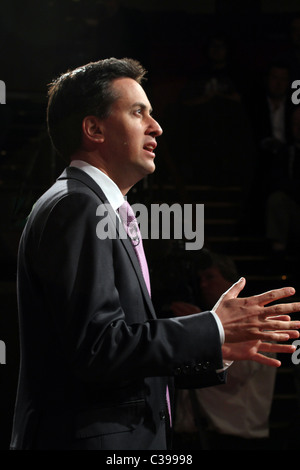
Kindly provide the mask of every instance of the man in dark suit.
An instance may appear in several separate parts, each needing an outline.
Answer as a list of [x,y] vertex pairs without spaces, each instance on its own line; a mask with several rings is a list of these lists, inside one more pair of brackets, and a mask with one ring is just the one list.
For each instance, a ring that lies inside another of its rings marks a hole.
[[[225,382],[225,360],[249,358],[278,367],[279,362],[263,355],[258,351],[294,351],[293,346],[272,344],[267,341],[282,341],[298,337],[299,324],[284,315],[300,309],[297,303],[265,307],[269,302],[294,294],[293,288],[285,288],[248,299],[236,298],[246,282],[242,278],[216,304],[214,311],[174,319],[157,319],[151,302],[150,293],[137,258],[132,240],[123,236],[108,236],[123,233],[118,211],[129,189],[138,181],[154,171],[156,140],[163,132],[151,114],[151,106],[141,84],[145,71],[138,62],[128,59],[107,59],[78,68],[59,77],[52,85],[49,92],[48,117],[49,132],[55,148],[71,162],[55,183],[35,204],[29,217],[20,242],[18,270],[18,289],[21,353],[20,373],[11,445],[11,449],[106,449],[163,449],[167,447],[166,429],[171,422],[167,393],[174,378],[178,386],[200,387]],[[96,225],[105,218],[108,226],[107,237],[98,236]],[[281,317],[271,319],[276,313]]]

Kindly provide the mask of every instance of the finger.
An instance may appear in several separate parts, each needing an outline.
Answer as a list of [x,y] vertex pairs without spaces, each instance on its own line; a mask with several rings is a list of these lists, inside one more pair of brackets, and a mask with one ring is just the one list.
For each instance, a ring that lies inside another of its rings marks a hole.
[[257,303],[261,305],[265,305],[271,302],[294,295],[296,290],[292,287],[285,287],[283,288],[271,290],[267,292],[253,296],[253,301],[254,299]]
[[[274,316],[266,317],[266,320],[274,320],[287,321],[291,321],[291,317],[288,315],[278,315]],[[268,308],[267,306],[266,308]]]
[[289,339],[298,339],[300,335],[300,334],[298,330],[287,330],[289,331],[285,331],[284,333],[289,335]]
[[253,333],[253,339],[258,339],[262,341],[272,341],[279,342],[283,341],[284,342],[292,338],[294,339],[299,338],[299,331],[295,330],[289,330],[285,331],[277,330],[274,328],[275,331],[268,330],[266,331],[264,330]]
[[272,367],[279,367],[281,366],[281,362],[277,359],[266,356],[262,354],[256,353],[251,359],[251,360],[261,364],[266,365]]
[[299,330],[300,328],[300,320],[288,321],[277,320],[277,318],[270,320],[269,317],[265,320],[261,320],[261,316],[260,315],[259,328],[262,330],[273,330],[271,331],[278,330]]
[[300,302],[295,302],[291,303],[288,303],[278,304],[271,306],[264,307],[262,314],[265,316],[272,317],[280,315],[284,315],[292,313],[295,313],[300,311]]
[[295,346],[291,344],[287,344],[271,343],[262,342],[259,347],[258,349],[260,352],[275,353],[292,353],[296,350]]

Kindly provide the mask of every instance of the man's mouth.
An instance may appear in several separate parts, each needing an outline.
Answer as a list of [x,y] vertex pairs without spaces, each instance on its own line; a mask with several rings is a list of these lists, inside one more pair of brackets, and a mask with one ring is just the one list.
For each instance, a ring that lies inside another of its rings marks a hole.
[[150,142],[152,143],[145,144],[143,148],[147,151],[153,154],[154,156],[154,151],[157,145],[156,142]]

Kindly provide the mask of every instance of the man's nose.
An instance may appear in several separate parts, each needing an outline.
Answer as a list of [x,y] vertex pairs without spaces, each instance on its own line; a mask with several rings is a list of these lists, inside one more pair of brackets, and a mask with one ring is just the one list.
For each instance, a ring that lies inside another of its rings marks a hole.
[[149,134],[150,134],[155,137],[162,135],[163,131],[161,127],[157,121],[152,117],[150,116],[151,121],[149,127]]

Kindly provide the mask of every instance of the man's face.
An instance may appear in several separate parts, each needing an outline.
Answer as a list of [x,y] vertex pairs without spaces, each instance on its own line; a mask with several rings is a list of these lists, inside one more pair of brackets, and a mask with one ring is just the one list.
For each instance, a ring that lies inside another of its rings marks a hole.
[[108,166],[108,174],[122,190],[128,189],[138,181],[155,170],[155,158],[156,138],[162,134],[162,130],[158,123],[151,117],[151,106],[144,90],[135,80],[128,78],[121,78],[114,81],[112,86],[118,97],[112,105],[109,116],[102,121],[104,140],[103,149],[105,153]]

